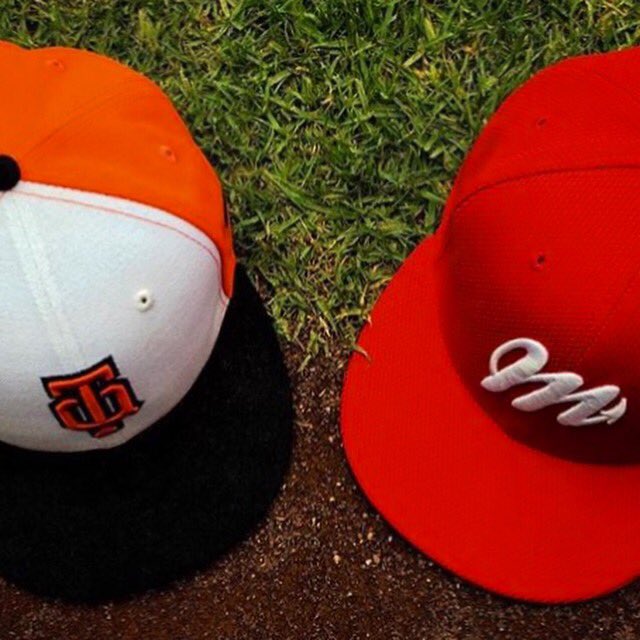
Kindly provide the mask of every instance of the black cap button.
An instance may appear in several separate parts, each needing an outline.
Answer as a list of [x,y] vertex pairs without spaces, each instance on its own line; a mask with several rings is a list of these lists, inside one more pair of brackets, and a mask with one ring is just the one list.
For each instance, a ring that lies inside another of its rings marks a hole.
[[15,187],[21,177],[21,173],[20,168],[15,159],[7,155],[0,155],[0,191],[8,191]]

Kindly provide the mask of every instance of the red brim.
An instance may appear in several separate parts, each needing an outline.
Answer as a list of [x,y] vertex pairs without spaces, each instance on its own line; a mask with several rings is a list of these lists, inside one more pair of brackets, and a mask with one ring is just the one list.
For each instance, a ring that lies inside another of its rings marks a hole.
[[576,463],[551,456],[510,439],[482,410],[457,375],[441,333],[433,271],[436,243],[429,238],[410,256],[381,297],[359,339],[360,351],[351,358],[343,394],[342,425],[344,444],[353,473],[368,498],[397,531],[427,555],[469,581],[506,596],[538,602],[562,602],[583,600],[607,593],[631,581],[640,570],[640,466],[616,466]]

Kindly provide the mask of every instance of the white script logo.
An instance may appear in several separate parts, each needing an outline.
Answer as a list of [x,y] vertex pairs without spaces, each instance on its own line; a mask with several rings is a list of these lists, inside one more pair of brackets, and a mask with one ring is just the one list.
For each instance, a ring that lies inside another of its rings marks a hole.
[[[540,373],[548,362],[549,354],[546,348],[538,341],[526,338],[520,338],[504,342],[491,355],[489,365],[490,375],[484,378],[481,383],[484,388],[493,392],[502,392],[516,385],[527,383],[540,383],[546,385],[515,398],[511,403],[514,408],[528,412],[532,412],[554,404],[567,403],[575,404],[558,415],[557,420],[561,425],[576,426],[584,426],[602,423],[613,424],[625,414],[627,406],[626,398],[621,398],[617,404],[607,410],[603,409],[619,396],[621,391],[619,387],[614,385],[606,385],[578,391],[585,382],[580,375],[570,372],[548,373]],[[499,364],[501,358],[513,350],[523,350],[527,353],[516,361],[500,369]]]

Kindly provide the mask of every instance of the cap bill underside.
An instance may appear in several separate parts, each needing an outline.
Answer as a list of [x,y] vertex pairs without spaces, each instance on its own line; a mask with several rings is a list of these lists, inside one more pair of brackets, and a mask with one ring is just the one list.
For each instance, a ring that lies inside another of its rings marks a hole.
[[292,434],[292,403],[287,373],[274,330],[258,296],[243,269],[238,269],[234,294],[213,353],[198,380],[181,403],[162,420],[126,444],[111,450],[74,454],[46,454],[0,445],[0,573],[11,581],[34,592],[50,596],[85,601],[108,599],[163,585],[203,567],[250,533],[267,511],[280,486],[289,462]]

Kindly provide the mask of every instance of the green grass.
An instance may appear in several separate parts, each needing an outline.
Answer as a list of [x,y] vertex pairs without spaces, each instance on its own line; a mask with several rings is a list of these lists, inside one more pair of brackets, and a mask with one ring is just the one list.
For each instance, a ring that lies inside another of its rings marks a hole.
[[632,0],[424,1],[402,0],[147,0],[0,0],[0,37],[28,46],[65,45],[94,49],[124,61],[159,82],[172,97],[200,143],[214,158],[227,190],[240,255],[268,292],[270,309],[283,336],[300,342],[310,355],[337,341],[350,341],[384,284],[418,241],[435,228],[450,184],[469,144],[500,101],[514,87],[542,66],[571,54],[616,49],[639,39],[640,5]]

